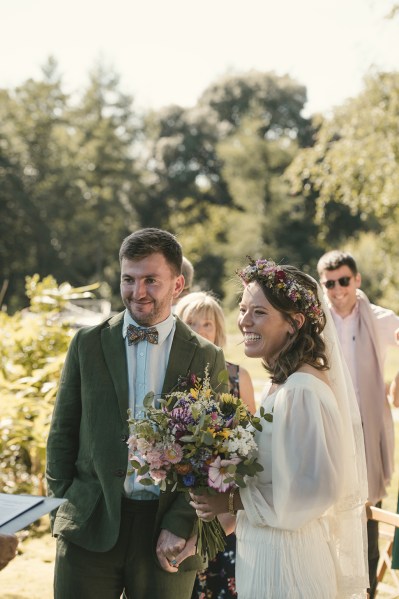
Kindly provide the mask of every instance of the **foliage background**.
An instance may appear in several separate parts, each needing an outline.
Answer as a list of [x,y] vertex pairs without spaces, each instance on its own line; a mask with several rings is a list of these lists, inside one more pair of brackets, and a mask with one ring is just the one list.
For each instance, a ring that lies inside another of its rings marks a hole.
[[26,306],[24,283],[26,275],[52,276],[77,287],[100,281],[97,297],[111,300],[114,311],[120,309],[117,254],[122,238],[137,228],[149,226],[168,228],[180,238],[185,253],[195,266],[197,287],[213,290],[223,301],[227,311],[235,305],[234,273],[247,254],[271,256],[278,262],[291,262],[313,274],[320,254],[337,246],[354,251],[363,275],[364,289],[371,299],[398,310],[397,278],[398,176],[399,74],[375,72],[369,75],[359,96],[349,100],[327,117],[315,115],[305,119],[306,87],[288,76],[256,71],[224,75],[206,87],[194,107],[171,106],[144,113],[135,109],[134,99],[123,92],[117,73],[99,63],[89,74],[79,98],[67,95],[55,60],[49,57],[39,80],[30,79],[15,89],[0,89],[0,302],[9,315]]
[[177,235],[195,268],[195,287],[214,291],[222,301],[228,317],[236,312],[237,286],[234,274],[247,255],[272,257],[278,262],[293,263],[315,276],[318,257],[324,252],[339,246],[354,253],[363,276],[362,286],[372,301],[399,311],[398,281],[399,97],[399,73],[372,72],[365,80],[363,91],[326,116],[303,117],[307,88],[290,77],[256,71],[225,75],[210,83],[193,107],[172,106],[144,113],[135,109],[134,100],[121,89],[118,74],[100,63],[93,68],[79,97],[71,97],[65,92],[55,59],[49,58],[39,79],[29,79],[16,89],[0,89],[0,329],[0,407],[1,485],[8,491],[42,489],[45,442],[60,370],[74,329],[59,319],[68,300],[95,291],[95,298],[110,301],[114,311],[120,310],[118,250],[122,239],[137,228],[151,226],[169,229]]

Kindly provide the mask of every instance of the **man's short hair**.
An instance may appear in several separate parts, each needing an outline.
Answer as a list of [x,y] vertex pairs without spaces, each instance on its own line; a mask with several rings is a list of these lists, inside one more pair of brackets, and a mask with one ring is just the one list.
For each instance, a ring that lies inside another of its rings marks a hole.
[[317,266],[317,270],[320,277],[324,271],[330,271],[335,270],[343,266],[348,266],[350,269],[353,275],[357,275],[358,271],[356,262],[352,255],[347,252],[342,251],[338,250],[333,250],[324,254],[319,260]]
[[149,256],[155,253],[161,253],[176,275],[180,275],[182,271],[182,265],[183,257],[181,245],[173,234],[161,229],[153,228],[146,228],[135,231],[124,239],[121,245],[119,253],[119,259],[121,264],[123,258],[130,260],[139,260]]

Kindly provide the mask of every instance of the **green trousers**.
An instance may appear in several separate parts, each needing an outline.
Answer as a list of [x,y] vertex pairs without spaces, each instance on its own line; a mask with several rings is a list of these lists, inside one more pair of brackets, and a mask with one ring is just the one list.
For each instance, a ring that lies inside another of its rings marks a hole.
[[84,549],[68,541],[62,537],[57,537],[57,548],[54,583],[54,599],[119,599],[123,592],[126,599],[190,599],[195,579],[195,571],[179,571],[173,574],[163,571],[156,561],[152,544],[153,528],[158,501],[135,501],[123,500],[120,533],[116,545],[108,552],[95,552]]

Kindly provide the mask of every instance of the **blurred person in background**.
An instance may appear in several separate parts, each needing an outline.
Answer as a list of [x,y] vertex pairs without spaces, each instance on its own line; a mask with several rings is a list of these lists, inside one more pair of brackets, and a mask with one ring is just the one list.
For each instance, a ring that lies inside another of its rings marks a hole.
[[[319,260],[317,269],[336,328],[346,362],[352,378],[361,414],[365,444],[370,503],[381,508],[381,500],[386,497],[394,466],[394,432],[392,415],[386,393],[384,378],[384,367],[387,347],[396,344],[396,331],[399,326],[399,317],[392,311],[370,303],[366,295],[360,290],[361,278],[355,259],[348,252],[333,250],[323,255]],[[379,558],[378,535],[378,522],[370,519],[367,524],[368,534],[368,552],[370,583],[370,599],[374,599],[377,583],[377,569]]]
[[182,268],[182,274],[184,278],[184,286],[181,292],[177,297],[173,298],[172,307],[172,311],[174,314],[176,310],[176,306],[181,299],[191,292],[194,276],[194,268],[191,262],[183,255]]

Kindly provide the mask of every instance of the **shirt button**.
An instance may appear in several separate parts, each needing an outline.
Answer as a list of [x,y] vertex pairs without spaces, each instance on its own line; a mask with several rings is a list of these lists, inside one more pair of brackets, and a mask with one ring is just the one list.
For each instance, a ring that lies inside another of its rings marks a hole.
[[126,471],[122,469],[117,469],[115,472],[115,476],[120,478],[126,476]]
[[121,437],[121,441],[123,442],[127,442],[129,437],[128,435],[124,434],[122,434]]

